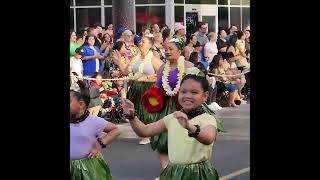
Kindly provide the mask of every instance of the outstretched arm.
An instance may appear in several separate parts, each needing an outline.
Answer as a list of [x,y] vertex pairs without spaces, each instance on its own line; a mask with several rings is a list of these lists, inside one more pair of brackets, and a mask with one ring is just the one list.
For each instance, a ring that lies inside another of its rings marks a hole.
[[[150,137],[161,133],[167,130],[166,128],[163,120],[160,120],[156,122],[146,125],[142,122],[136,117],[132,118],[128,118],[133,129],[136,134],[141,137]],[[134,105],[131,101],[127,99],[124,99],[122,100],[123,104],[124,114],[128,117],[133,117],[134,115]]]

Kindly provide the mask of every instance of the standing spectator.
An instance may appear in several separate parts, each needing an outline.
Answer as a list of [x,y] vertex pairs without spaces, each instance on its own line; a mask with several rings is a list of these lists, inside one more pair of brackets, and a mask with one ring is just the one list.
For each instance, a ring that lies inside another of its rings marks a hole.
[[97,46],[99,49],[101,45],[100,41],[101,41],[98,37],[98,33],[97,35],[98,30],[97,32],[94,28],[90,27],[90,29],[89,27],[87,31],[88,35],[86,37],[84,44],[85,45],[87,45],[88,40],[88,36],[93,36],[95,40],[95,42],[94,46]]
[[112,48],[113,44],[113,40],[111,36],[112,35],[110,35],[107,33],[105,33],[102,38],[102,43],[100,49],[100,50],[107,55]]
[[94,25],[95,37],[97,37],[101,45],[102,42],[101,41],[103,28],[101,24],[99,23],[95,23]]
[[103,65],[99,63],[99,60],[104,60],[104,56],[102,56],[101,49],[100,51],[99,47],[95,46],[95,37],[92,35],[88,35],[87,39],[87,43],[83,47],[84,52],[82,56],[83,64],[83,75],[87,77],[89,76],[89,77],[93,76],[95,72],[100,72],[104,70],[99,67]]
[[226,60],[226,56],[228,44],[227,45],[226,39],[227,35],[225,30],[222,29],[218,31],[218,37],[217,44],[218,54],[221,54],[224,60],[225,58]]
[[74,31],[70,31],[70,57],[73,57],[75,53],[75,50],[79,47],[81,46],[77,43],[77,39],[76,32]]
[[236,26],[234,25],[232,25],[229,29],[229,34],[226,38],[227,41],[230,41],[230,38],[235,35],[236,35],[236,33],[238,30]]
[[156,24],[152,24],[151,29],[151,33],[160,32],[160,30],[159,25],[155,23]]
[[202,23],[204,22],[200,23],[198,27],[198,31],[193,34],[197,37],[197,41],[201,43],[200,44],[203,48],[204,46],[208,41],[208,37],[206,35],[208,27],[206,24],[207,23]]
[[133,38],[134,38],[133,33],[129,30],[125,30],[122,34],[122,38],[125,44],[125,48],[127,49],[127,57],[128,57],[130,61],[138,54],[138,50],[136,46],[134,45]]
[[145,35],[150,33],[150,29],[146,26],[143,26],[140,33],[141,36],[145,36]]
[[75,51],[75,52],[74,56],[70,58],[71,73],[72,72],[78,73],[77,74],[81,79],[83,76],[83,66],[81,58],[84,51],[80,48],[77,48]]
[[172,38],[171,30],[168,28],[164,30],[162,34],[163,40],[163,46],[166,47],[166,46],[170,41],[173,37]]
[[159,58],[164,62],[165,60],[164,48],[162,44],[163,40],[162,35],[160,32],[155,32],[154,34],[153,32],[154,39],[154,43],[153,50],[154,56],[158,57]]
[[[112,60],[114,59],[118,60],[119,62],[116,63],[121,63],[123,67],[127,68],[130,62],[130,61],[127,56],[127,50],[123,41],[117,41],[113,47]],[[113,61],[112,61],[110,67],[111,78],[121,78],[123,77],[122,73],[121,73],[118,65]],[[115,82],[115,83],[120,94],[122,98],[126,98],[126,94],[125,83],[123,80],[119,80]]]
[[189,60],[190,55],[194,50],[194,46],[196,45],[197,41],[197,39],[195,35],[191,35],[187,40],[186,44],[187,44],[184,49],[183,53],[186,60]]
[[173,37],[174,38],[179,38],[184,42],[186,42],[185,29],[185,27],[183,25],[179,24],[178,23],[175,27],[175,33]]
[[216,41],[217,43],[217,37],[215,33],[214,32],[210,32],[208,36],[209,42],[206,43],[204,47],[204,57],[208,57],[208,64],[210,64],[213,58],[218,52],[217,46]]
[[113,39],[113,25],[110,21],[110,23],[108,23],[107,28],[105,31],[105,33],[108,33]]
[[162,34],[164,30],[169,28],[168,25],[164,24],[163,24],[161,30],[160,31]]

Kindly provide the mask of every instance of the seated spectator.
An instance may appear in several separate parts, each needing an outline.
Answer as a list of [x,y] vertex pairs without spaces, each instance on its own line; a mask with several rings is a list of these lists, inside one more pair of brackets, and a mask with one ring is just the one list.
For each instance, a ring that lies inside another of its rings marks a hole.
[[[229,106],[234,107],[239,107],[235,103],[236,100],[240,100],[240,96],[238,94],[238,83],[233,77],[229,77],[223,76],[224,77],[218,76],[217,76],[216,80],[224,83],[226,88],[229,93]],[[213,74],[222,75],[230,75],[232,74],[231,69],[230,69],[226,71],[224,65],[224,64],[222,56],[218,55],[213,60],[215,65],[212,70],[215,73]],[[228,59],[230,59],[234,57],[234,56],[230,55],[232,54],[230,53],[227,54]]]
[[188,39],[187,37],[186,45],[187,44],[184,49],[183,53],[186,60],[189,60],[190,54],[194,51],[194,47],[196,44],[197,43],[197,39],[195,35],[191,35]]
[[197,52],[198,52],[198,56],[200,60],[200,61],[204,66],[207,70],[208,66],[208,57],[204,57],[203,54],[203,48],[200,43],[201,42],[197,42],[195,46],[194,47],[194,51]]
[[190,54],[189,61],[195,65],[197,62],[200,62],[200,59],[198,55],[198,52],[193,52]]
[[97,116],[101,108],[102,108],[103,102],[100,98],[100,96],[99,87],[95,86],[93,86],[89,89],[90,95],[90,103],[88,107],[88,109],[90,113],[90,115]]

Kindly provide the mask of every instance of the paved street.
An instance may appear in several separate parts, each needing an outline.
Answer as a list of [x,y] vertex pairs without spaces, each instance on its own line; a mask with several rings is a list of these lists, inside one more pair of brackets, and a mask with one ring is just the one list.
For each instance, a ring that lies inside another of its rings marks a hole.
[[[213,149],[213,156],[211,161],[215,166],[219,173],[221,180],[225,179],[240,180],[250,180],[250,104],[242,105],[239,108],[225,108],[216,112],[218,118],[222,120],[228,133],[219,135]],[[139,140],[132,130],[129,124],[118,125],[123,129],[123,133],[120,138],[105,150],[103,154],[111,169],[112,174],[115,180],[152,180],[160,175],[160,167],[157,155],[150,147],[150,145],[138,145]]]

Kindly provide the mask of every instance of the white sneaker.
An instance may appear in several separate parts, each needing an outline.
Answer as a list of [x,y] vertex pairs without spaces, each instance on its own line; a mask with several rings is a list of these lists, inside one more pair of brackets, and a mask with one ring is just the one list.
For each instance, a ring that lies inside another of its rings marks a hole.
[[241,100],[241,104],[247,104],[247,101],[241,99],[240,102]]
[[224,109],[220,106],[220,105],[215,102],[211,103],[216,105],[215,106],[219,109],[218,110]]
[[212,111],[216,111],[219,110],[218,106],[216,104],[212,103],[209,105],[208,106]]
[[159,176],[158,178],[153,179],[155,180],[159,180]]

